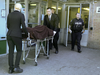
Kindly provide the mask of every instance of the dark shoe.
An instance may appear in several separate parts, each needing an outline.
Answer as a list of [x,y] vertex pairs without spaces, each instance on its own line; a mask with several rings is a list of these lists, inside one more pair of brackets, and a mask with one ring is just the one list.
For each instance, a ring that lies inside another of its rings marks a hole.
[[58,54],[58,51],[55,51],[55,54]]
[[81,53],[83,51],[79,50],[78,49],[78,53]]
[[14,72],[14,69],[9,69],[8,73],[10,74]]
[[23,69],[17,68],[15,68],[14,71],[16,73],[22,73],[23,71]]

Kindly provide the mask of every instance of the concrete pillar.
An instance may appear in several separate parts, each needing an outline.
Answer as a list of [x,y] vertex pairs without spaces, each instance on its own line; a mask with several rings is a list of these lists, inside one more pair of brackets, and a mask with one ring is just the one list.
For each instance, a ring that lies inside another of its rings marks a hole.
[[58,9],[59,3],[57,1],[56,8],[56,14],[58,14]]
[[[9,0],[6,0],[6,21],[7,21],[7,17],[9,13]],[[8,47],[8,44],[6,40],[6,54],[8,54],[9,53],[9,47]],[[6,34],[8,30],[7,27],[6,27]],[[6,25],[6,26],[8,26]]]
[[48,7],[52,7],[52,0],[48,0]]
[[65,41],[66,43],[66,39],[64,37],[65,33],[64,35],[64,30],[66,23],[65,25],[66,21],[66,13],[65,9],[66,5],[64,4],[63,3],[62,10],[62,18],[63,18],[61,22],[61,25],[60,36],[63,36],[58,38],[60,38],[60,43],[66,44],[63,42]]
[[41,2],[39,2],[38,7],[38,25],[42,24],[41,23]]
[[62,18],[63,18],[61,22],[61,28],[65,28],[66,27],[66,23],[65,25],[66,21],[65,18],[66,20],[66,11],[65,10],[66,6],[67,5],[63,4],[62,9]]
[[25,2],[25,23],[27,27],[28,25],[28,0],[24,0]]
[[[80,14],[82,14],[82,4],[80,4]],[[80,15],[80,17],[81,17],[81,16]]]
[[9,0],[6,0],[6,19],[7,21],[7,17],[9,13]]

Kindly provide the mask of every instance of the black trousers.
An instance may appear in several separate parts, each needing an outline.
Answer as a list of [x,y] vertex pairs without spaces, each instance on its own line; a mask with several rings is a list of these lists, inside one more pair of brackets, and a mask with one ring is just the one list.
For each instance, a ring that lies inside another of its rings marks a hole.
[[[8,61],[9,65],[9,69],[18,68],[19,66],[20,61],[22,52],[22,38],[10,36],[7,36],[7,38],[9,49]],[[14,47],[16,46],[17,53],[16,55],[15,66],[14,63]]]
[[72,41],[71,45],[72,43],[72,48],[73,50],[76,42],[77,40],[77,49],[80,50],[81,48],[80,43],[82,36],[82,32],[78,32],[76,33],[72,32],[71,37]]
[[[59,32],[57,32],[54,37],[53,41],[53,45],[56,50],[57,52],[58,50],[58,42],[59,36]],[[49,50],[52,49],[52,40],[50,40],[49,43]]]

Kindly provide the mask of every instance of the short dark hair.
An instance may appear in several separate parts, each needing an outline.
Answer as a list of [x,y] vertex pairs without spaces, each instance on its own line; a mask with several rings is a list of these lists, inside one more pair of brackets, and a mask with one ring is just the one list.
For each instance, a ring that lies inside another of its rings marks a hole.
[[53,9],[50,7],[46,8],[49,9]]

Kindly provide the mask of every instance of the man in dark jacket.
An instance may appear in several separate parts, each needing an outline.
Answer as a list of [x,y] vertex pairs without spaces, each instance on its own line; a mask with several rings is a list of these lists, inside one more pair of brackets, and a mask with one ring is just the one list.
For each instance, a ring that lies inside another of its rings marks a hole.
[[60,32],[60,20],[59,15],[55,13],[55,9],[53,7],[52,9],[52,14],[55,14],[58,18],[58,26]]
[[[44,20],[44,25],[53,30],[54,31],[56,31],[56,33],[54,37],[53,44],[55,48],[56,49],[55,54],[58,54],[58,44],[57,43],[59,34],[58,36],[58,25],[59,21],[57,16],[54,14],[52,14],[52,11],[50,7],[48,8],[47,9],[47,15],[45,15]],[[50,50],[52,48],[52,44],[50,39],[49,44],[50,49],[49,47]]]
[[[26,34],[27,36],[28,34],[25,24],[25,20],[24,16],[20,11],[22,7],[21,4],[17,3],[16,5],[15,3],[15,11],[9,14],[7,18],[7,26],[8,30],[7,34],[7,38],[9,49],[9,54],[8,59],[9,63],[8,61],[9,65],[9,71],[7,72],[12,73],[14,72],[19,73],[23,72],[23,69],[20,68],[19,65],[22,52],[22,38],[21,25],[23,29],[23,30]],[[13,64],[14,62],[14,47],[16,46],[17,53],[16,56],[15,64]]]

